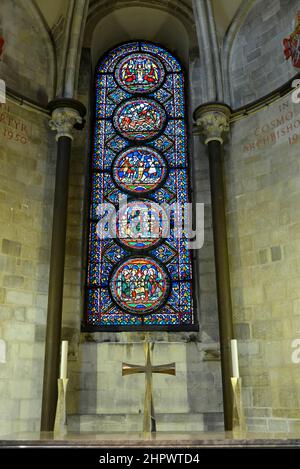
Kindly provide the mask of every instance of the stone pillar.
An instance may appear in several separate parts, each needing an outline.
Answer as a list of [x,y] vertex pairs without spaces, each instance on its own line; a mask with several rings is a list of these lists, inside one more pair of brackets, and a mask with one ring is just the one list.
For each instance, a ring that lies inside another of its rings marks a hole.
[[208,148],[211,191],[215,261],[218,307],[220,340],[224,415],[225,430],[229,431],[232,430],[232,417],[231,358],[230,341],[233,337],[232,310],[229,267],[226,222],[225,199],[225,195],[223,175],[223,140],[229,129],[230,108],[223,104],[209,104],[200,106],[195,110],[194,115],[198,129],[198,133],[203,136],[204,142]]
[[41,431],[53,431],[57,399],[57,382],[59,371],[61,335],[62,311],[65,252],[68,196],[69,168],[72,140],[72,132],[74,127],[78,129],[83,128],[83,117],[86,113],[85,108],[80,102],[70,99],[57,99],[48,104],[53,116],[50,122],[50,128],[56,131],[57,151],[56,177],[54,199],[51,254],[49,280],[48,309],[45,348],[44,375],[42,406]]

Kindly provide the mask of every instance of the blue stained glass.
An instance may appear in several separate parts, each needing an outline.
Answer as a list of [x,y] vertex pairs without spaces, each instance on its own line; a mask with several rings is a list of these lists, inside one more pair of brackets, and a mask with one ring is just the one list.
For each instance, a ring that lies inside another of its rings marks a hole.
[[171,204],[175,202],[175,195],[172,191],[166,190],[167,189],[163,187],[159,189],[153,194],[152,195],[152,199],[153,197],[154,201],[161,204],[165,202],[169,204]]
[[[184,117],[184,100],[183,83],[182,74],[172,74],[167,77],[166,83],[166,90],[162,89],[163,90],[158,90],[158,94],[161,91],[162,96],[159,98],[164,104],[165,108],[167,112],[171,117],[182,118]],[[167,93],[169,94],[169,98],[167,98]]]
[[164,134],[159,136],[158,138],[151,143],[150,142],[150,146],[151,146],[157,149],[157,150],[164,151],[168,150],[174,146],[174,143],[172,139],[167,137],[164,131]]
[[106,73],[114,70],[115,65],[118,60],[124,56],[126,56],[129,52],[138,51],[139,49],[139,43],[137,42],[132,42],[130,43],[124,44],[110,51],[103,60],[100,61],[97,68],[97,72],[100,73]]
[[107,147],[113,151],[117,152],[116,153],[122,150],[127,147],[129,143],[124,139],[121,137],[117,135],[116,135],[110,139],[107,138],[106,142]]
[[96,170],[109,170],[111,167],[113,161],[116,156],[116,153],[106,146],[106,148],[101,151],[99,149],[99,153],[95,152],[93,160],[93,169]]
[[101,315],[101,319],[97,325],[104,326],[117,326],[139,325],[141,325],[143,320],[139,317],[128,314],[122,312],[122,313],[117,312],[117,308],[116,308],[109,314],[105,314]]
[[172,247],[168,245],[167,241],[156,248],[151,251],[152,255],[160,260],[164,263],[166,263],[170,261],[175,255],[176,257],[176,250],[172,249]]
[[127,93],[119,88],[117,88],[111,92],[108,96],[109,100],[113,102],[114,104],[118,104],[123,100],[130,97],[130,95],[131,94]]
[[[179,216],[176,212],[171,215],[168,237],[162,237],[162,220],[159,206],[151,203],[183,204],[189,201],[187,138],[185,119],[184,78],[179,61],[168,51],[156,44],[136,41],[122,45],[110,51],[98,64],[96,74],[95,124],[91,173],[90,226],[89,230],[86,317],[87,324],[103,331],[107,328],[138,327],[149,329],[159,326],[176,327],[194,325],[192,286],[192,266],[187,237],[184,232],[181,238],[176,238],[176,222]],[[99,205],[110,202],[117,210],[116,223],[116,238],[99,237],[99,233],[108,233],[108,219],[100,216]],[[128,208],[118,210],[119,196],[128,196]],[[150,237],[150,228],[157,234]],[[103,226],[99,232],[100,221]]]
[[164,103],[168,100],[172,99],[172,93],[170,93],[167,89],[161,88],[151,95],[155,98],[155,99],[163,103]]
[[105,260],[110,263],[115,264],[124,258],[125,255],[126,257],[126,251],[119,246],[114,243],[114,244],[105,251],[104,256]]
[[168,311],[164,314],[159,313],[161,314],[154,313],[149,316],[145,317],[144,324],[149,326],[154,325],[171,325],[169,326],[176,325],[180,325],[181,323],[180,316],[176,314],[173,314]]
[[155,44],[144,42],[141,45],[141,49],[144,51],[150,52],[156,55],[161,59],[165,66],[167,70],[173,73],[179,71],[181,71],[181,66],[179,62],[170,52],[159,46]]

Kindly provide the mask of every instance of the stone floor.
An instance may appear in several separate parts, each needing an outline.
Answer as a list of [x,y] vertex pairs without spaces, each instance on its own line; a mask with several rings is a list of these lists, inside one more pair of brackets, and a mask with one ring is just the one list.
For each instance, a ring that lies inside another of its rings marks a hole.
[[0,443],[0,447],[85,447],[103,447],[107,448],[120,447],[160,447],[164,448],[168,447],[185,448],[192,447],[205,448],[241,447],[292,448],[300,448],[300,434],[282,433],[249,433],[238,436],[228,432],[220,433],[208,433],[204,432],[184,433],[167,433],[163,432],[151,434],[133,433],[99,433],[83,432],[81,433],[68,433],[64,434],[42,433],[19,433],[1,437]]

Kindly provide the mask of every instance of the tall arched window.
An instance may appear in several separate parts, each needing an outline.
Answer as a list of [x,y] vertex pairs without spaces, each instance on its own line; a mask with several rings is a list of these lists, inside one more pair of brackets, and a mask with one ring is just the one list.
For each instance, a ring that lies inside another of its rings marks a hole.
[[[91,168],[91,189],[85,326],[87,330],[149,330],[153,329],[182,330],[196,329],[193,307],[191,254],[188,248],[188,237],[175,235],[176,223],[174,210],[168,218],[167,210],[160,208],[164,203],[165,207],[178,203],[182,205],[189,202],[189,193],[187,143],[185,115],[184,76],[180,62],[169,52],[154,43],[139,41],[122,45],[110,51],[98,64],[96,71],[96,101],[93,152]],[[166,235],[164,231],[165,225],[169,228]]]

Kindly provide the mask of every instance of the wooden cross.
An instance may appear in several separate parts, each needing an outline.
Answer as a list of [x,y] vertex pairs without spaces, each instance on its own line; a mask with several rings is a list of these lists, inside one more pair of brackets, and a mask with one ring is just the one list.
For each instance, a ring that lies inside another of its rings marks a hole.
[[143,428],[144,433],[156,432],[156,424],[154,408],[153,402],[152,385],[152,373],[159,373],[171,375],[176,375],[175,363],[171,363],[163,365],[154,366],[151,364],[150,347],[150,343],[147,338],[144,343],[145,359],[145,366],[126,363],[122,363],[122,376],[133,374],[141,373],[145,373],[145,392],[144,405]]

